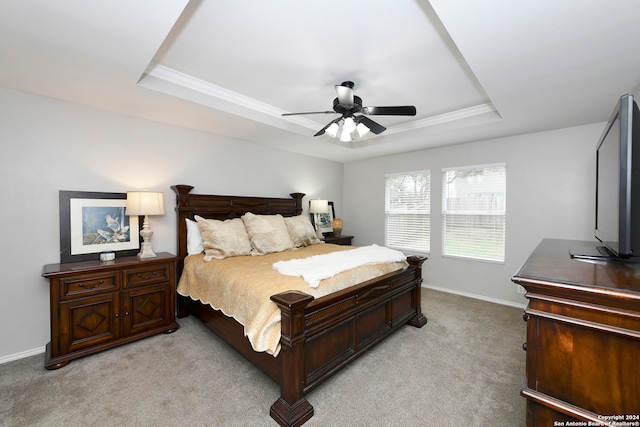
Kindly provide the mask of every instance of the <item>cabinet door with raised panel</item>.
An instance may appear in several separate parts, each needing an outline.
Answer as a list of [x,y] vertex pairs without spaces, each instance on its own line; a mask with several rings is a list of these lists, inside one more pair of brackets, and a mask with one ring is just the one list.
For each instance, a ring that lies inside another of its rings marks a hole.
[[123,333],[126,336],[142,333],[153,328],[165,326],[171,322],[170,315],[170,311],[171,307],[166,303],[172,299],[167,298],[167,284],[137,288],[130,291],[123,292],[123,312],[124,316]]
[[59,343],[59,349],[53,349],[54,356],[79,350],[116,339],[120,337],[119,312],[120,301],[118,292],[98,296],[73,300],[60,304],[60,321],[58,325]]

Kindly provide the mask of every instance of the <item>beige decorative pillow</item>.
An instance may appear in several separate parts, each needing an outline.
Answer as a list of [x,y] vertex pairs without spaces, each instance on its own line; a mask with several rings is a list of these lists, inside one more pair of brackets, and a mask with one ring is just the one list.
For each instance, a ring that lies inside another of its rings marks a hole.
[[314,229],[309,219],[306,215],[300,215],[293,217],[286,217],[284,218],[289,234],[289,236],[295,248],[305,247],[314,244],[322,243],[322,241],[318,238]]
[[223,259],[229,257],[247,255],[251,255],[252,247],[244,223],[240,218],[229,219],[224,221],[210,219],[206,219],[196,215],[195,218],[198,223],[198,227],[202,234],[203,245],[205,254],[204,261],[209,261],[213,259]]
[[253,250],[252,255],[260,255],[288,250],[293,248],[293,244],[290,238],[284,219],[283,215],[256,215],[249,212],[242,216]]

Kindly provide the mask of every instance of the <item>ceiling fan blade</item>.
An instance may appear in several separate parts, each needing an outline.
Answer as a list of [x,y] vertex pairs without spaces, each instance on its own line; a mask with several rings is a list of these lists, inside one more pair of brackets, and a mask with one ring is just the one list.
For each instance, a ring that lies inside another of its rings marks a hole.
[[349,81],[341,83],[343,84],[335,86],[338,100],[341,105],[354,105],[354,101],[353,82],[347,82]]
[[304,115],[311,114],[336,114],[336,112],[334,111],[321,111],[317,112],[307,112],[287,113],[283,113],[282,116]]
[[314,135],[314,137],[323,135],[328,128],[334,123],[337,123],[340,119],[341,121],[341,117],[334,120],[333,120],[320,130]]
[[356,119],[358,123],[362,123],[369,128],[371,132],[377,135],[385,131],[386,129],[385,127],[379,124],[365,116],[358,116]]
[[366,114],[373,115],[388,115],[411,116],[416,116],[416,110],[415,106],[387,106],[385,107],[363,107],[362,111]]

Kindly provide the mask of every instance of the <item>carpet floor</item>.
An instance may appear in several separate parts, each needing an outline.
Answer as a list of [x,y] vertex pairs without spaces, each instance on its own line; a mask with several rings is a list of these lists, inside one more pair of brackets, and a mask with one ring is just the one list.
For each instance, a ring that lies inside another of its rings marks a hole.
[[[316,413],[304,426],[427,426],[475,426],[520,427],[525,425],[525,400],[519,394],[525,374],[525,353],[522,348],[526,332],[520,309],[423,288],[422,306],[429,323],[422,328],[404,327],[309,394],[307,398],[314,407]],[[276,384],[236,353],[195,318],[178,319],[182,328],[172,334],[156,336],[74,361],[60,370],[46,371],[43,366],[45,356],[37,355],[0,365],[0,426],[7,426],[190,426],[277,426],[269,415],[269,408],[280,394]]]

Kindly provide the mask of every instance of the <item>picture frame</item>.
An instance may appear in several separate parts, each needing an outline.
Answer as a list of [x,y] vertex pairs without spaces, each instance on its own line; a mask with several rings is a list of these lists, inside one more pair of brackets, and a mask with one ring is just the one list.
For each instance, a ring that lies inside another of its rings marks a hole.
[[141,239],[139,232],[140,217],[125,215],[126,199],[126,193],[64,191],[60,190],[59,195],[60,223],[60,262],[64,263],[93,260],[98,260],[101,252],[115,252],[117,256],[133,256],[139,252]]
[[[311,214],[311,221],[315,230],[316,226],[316,223],[318,223],[318,227],[320,231],[324,235],[333,235],[333,230],[332,223],[335,216],[335,210],[333,201],[328,201],[329,211],[328,213],[317,213]],[[310,209],[311,201],[309,201],[309,211]]]

